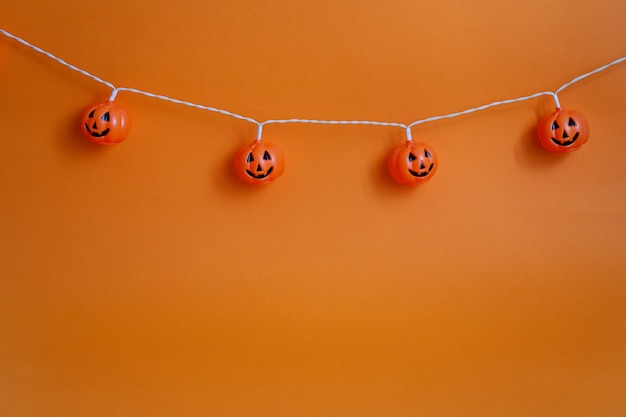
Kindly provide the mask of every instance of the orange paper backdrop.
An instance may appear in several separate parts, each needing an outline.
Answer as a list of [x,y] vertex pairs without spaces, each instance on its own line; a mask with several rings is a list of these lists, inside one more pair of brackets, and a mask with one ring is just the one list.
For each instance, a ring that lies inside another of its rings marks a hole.
[[[0,415],[9,417],[138,416],[344,416],[625,416],[626,408],[626,63],[573,85],[559,96],[564,107],[584,112],[591,125],[591,139],[581,150],[564,156],[541,151],[533,132],[539,118],[555,109],[552,99],[545,97],[414,128],[414,138],[436,148],[441,165],[433,181],[415,188],[395,185],[385,170],[387,153],[404,141],[403,129],[366,126],[270,125],[263,138],[279,145],[287,158],[286,174],[273,184],[254,188],[238,181],[232,171],[232,155],[256,136],[254,124],[125,92],[117,97],[134,119],[129,140],[113,148],[98,147],[82,137],[78,120],[85,107],[109,96],[110,90],[2,36],[0,50]],[[402,123],[551,89],[626,53],[626,3],[620,0],[434,1],[148,1],[4,0],[0,5],[0,26],[121,87],[133,87],[234,111],[260,120],[292,117],[394,121]]]

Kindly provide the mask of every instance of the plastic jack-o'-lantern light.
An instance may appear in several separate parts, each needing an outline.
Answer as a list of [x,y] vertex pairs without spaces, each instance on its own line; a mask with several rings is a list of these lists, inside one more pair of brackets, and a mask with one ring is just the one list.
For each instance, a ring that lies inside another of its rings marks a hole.
[[86,109],[82,117],[81,127],[83,132],[88,139],[95,143],[102,145],[113,145],[124,141],[129,134],[131,125],[129,116],[124,109],[112,101],[108,100],[104,102],[95,104]]
[[274,144],[264,142],[260,140],[255,141],[239,150],[235,156],[234,163],[235,171],[238,178],[247,183],[256,185],[267,184],[272,182],[282,175],[285,169],[285,159],[280,149]]
[[588,141],[590,133],[589,125],[585,117],[578,111],[557,108],[555,112],[547,116],[540,121],[538,125],[538,136],[542,147],[548,151],[561,153],[568,152],[578,149]]
[[416,143],[408,140],[405,144],[393,150],[388,159],[388,165],[389,171],[393,179],[400,184],[413,185],[424,183],[430,180],[435,174],[438,167],[438,162],[437,157],[433,149],[428,145],[424,143]]

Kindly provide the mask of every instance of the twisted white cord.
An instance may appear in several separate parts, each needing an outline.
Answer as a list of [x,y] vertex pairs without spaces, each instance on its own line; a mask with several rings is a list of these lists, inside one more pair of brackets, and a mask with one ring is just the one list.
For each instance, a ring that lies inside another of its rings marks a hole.
[[329,125],[368,125],[398,127],[405,129],[408,142],[412,140],[411,128],[424,123],[447,119],[487,109],[492,107],[524,101],[546,95],[552,96],[558,109],[560,104],[558,97],[559,93],[573,84],[622,62],[626,61],[626,55],[591,71],[576,77],[553,92],[545,91],[513,99],[498,101],[461,111],[417,120],[407,125],[402,123],[359,120],[324,120],[291,118],[287,119],[272,119],[260,122],[253,118],[225,110],[165,96],[133,88],[122,87],[118,88],[111,83],[104,80],[59,58],[52,54],[0,28],[0,33],[44,55],[65,66],[109,87],[113,90],[108,100],[113,101],[119,92],[126,91],[203,110],[206,110],[249,122],[257,125],[257,142],[262,139],[263,125],[295,123]]
[[406,128],[405,124],[394,122],[366,121],[362,120],[326,120],[304,119],[297,119],[294,118],[290,119],[267,120],[261,123],[264,125],[269,124],[279,124],[294,123],[311,124],[334,125],[367,125],[386,126],[401,127]]
[[123,87],[121,88],[115,88],[109,100],[114,100],[118,92],[123,91],[127,91],[170,102],[185,105],[191,107],[218,113],[229,116],[255,124],[259,125],[260,123],[254,119],[246,116],[241,115],[225,110],[203,105],[168,97],[163,95],[156,94],[132,88],[127,88]]
[[113,89],[115,89],[114,85],[106,81],[105,81],[94,75],[73,65],[38,47],[2,29],[0,29],[0,33],[8,37],[13,39],[22,44],[29,47],[38,52],[54,60],[63,65],[88,77],[92,79]]
[[473,108],[457,112],[444,115],[431,117],[413,122],[414,123],[409,124],[409,127],[415,126],[423,123],[435,121],[439,120],[444,119],[452,118],[471,113],[487,109],[496,106],[518,102],[524,101],[544,95],[551,95],[554,99],[557,107],[560,107],[560,103],[556,94],[552,92],[541,92],[530,95],[518,98],[499,101]]
[[597,73],[603,71],[612,66],[620,63],[626,61],[626,57],[621,57],[607,64],[575,78],[574,79],[558,88],[555,92],[556,95],[561,91],[573,84],[589,76]]

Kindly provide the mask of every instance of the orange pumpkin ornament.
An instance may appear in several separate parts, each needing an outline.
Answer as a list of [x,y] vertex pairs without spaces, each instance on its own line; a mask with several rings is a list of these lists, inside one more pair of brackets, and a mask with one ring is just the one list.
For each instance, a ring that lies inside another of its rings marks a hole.
[[577,111],[557,108],[555,112],[543,118],[538,125],[538,136],[542,147],[548,151],[561,153],[573,151],[578,149],[588,141],[590,133],[589,125],[583,114]]
[[267,143],[256,139],[255,141],[239,150],[235,155],[234,162],[235,172],[239,179],[247,183],[259,185],[271,183],[283,174],[285,167],[285,159],[280,149],[275,144]]
[[388,169],[393,179],[400,184],[411,185],[424,183],[430,180],[434,175],[438,167],[438,159],[433,149],[428,145],[424,143],[416,143],[408,140],[405,144],[393,150],[388,159]]
[[86,109],[82,117],[81,127],[83,132],[88,139],[95,143],[102,145],[113,145],[124,141],[129,134],[131,125],[129,116],[124,109],[112,101],[108,100],[104,102],[95,104]]

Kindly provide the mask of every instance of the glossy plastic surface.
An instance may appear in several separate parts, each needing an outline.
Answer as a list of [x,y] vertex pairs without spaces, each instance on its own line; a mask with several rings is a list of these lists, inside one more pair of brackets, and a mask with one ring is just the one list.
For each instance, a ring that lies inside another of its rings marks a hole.
[[235,157],[234,162],[235,171],[238,178],[247,183],[258,185],[271,183],[283,174],[285,167],[285,159],[280,149],[277,145],[260,141],[255,141],[249,145],[245,146],[238,151]]
[[396,182],[406,185],[414,185],[424,183],[430,180],[435,174],[439,166],[437,155],[430,145],[423,143],[407,141],[405,144],[393,150],[388,159],[388,165],[389,173]]
[[125,140],[130,132],[131,124],[127,111],[114,102],[107,100],[107,101],[95,104],[87,108],[84,113],[81,120],[81,128],[85,136],[93,142],[102,145],[114,145]]
[[573,151],[578,149],[588,141],[590,133],[589,123],[582,113],[577,111],[558,108],[555,112],[543,118],[538,125],[538,134],[539,140],[543,148],[551,152],[564,153]]

